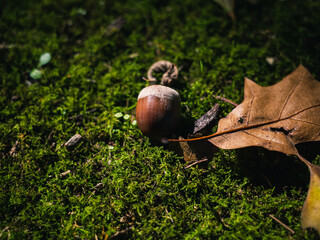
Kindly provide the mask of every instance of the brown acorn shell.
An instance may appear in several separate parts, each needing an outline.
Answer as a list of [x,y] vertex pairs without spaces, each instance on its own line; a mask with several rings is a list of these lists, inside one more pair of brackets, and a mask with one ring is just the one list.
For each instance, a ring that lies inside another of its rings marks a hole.
[[171,97],[166,95],[154,96],[156,95],[149,95],[138,99],[136,111],[136,118],[139,128],[143,134],[155,140],[159,140],[164,137],[169,137],[174,131],[179,121],[181,109],[180,108],[181,102],[180,97],[175,96]]

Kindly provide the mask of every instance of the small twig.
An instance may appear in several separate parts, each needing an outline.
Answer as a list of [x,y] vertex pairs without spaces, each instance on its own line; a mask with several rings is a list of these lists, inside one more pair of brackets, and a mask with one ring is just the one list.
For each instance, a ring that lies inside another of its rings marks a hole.
[[79,134],[76,134],[73,136],[64,144],[66,148],[70,149],[74,147],[79,143],[82,138],[83,137]]
[[185,169],[189,168],[195,165],[199,164],[203,162],[208,161],[208,159],[206,158],[201,160],[200,160],[192,163],[186,166],[185,165]]
[[71,170],[68,170],[59,174],[60,177],[63,177],[71,173]]
[[90,194],[88,198],[90,198],[95,194],[99,187],[103,185],[103,183],[102,182],[98,183],[94,188],[94,191]]
[[174,223],[174,221],[172,217],[170,215],[166,207],[165,210],[168,216],[172,223]]
[[130,231],[131,229],[132,231],[133,226],[130,227],[125,229],[117,232],[109,237],[108,239],[114,239],[112,240],[119,239],[126,239],[126,238],[128,235]]
[[217,99],[221,100],[230,104],[236,107],[238,106],[238,104],[224,97],[219,96],[217,95],[212,96]]
[[99,183],[94,187],[95,189],[101,186],[102,185],[104,184],[101,182]]
[[14,158],[17,154],[17,150],[19,146],[19,141],[17,140],[14,144],[9,153],[11,157],[12,155]]
[[275,217],[274,216],[273,214],[269,214],[270,217],[280,224],[289,231],[293,234],[295,234],[295,232],[289,227],[285,224]]
[[13,44],[0,43],[0,49],[6,49],[17,48],[21,48],[24,46]]
[[3,233],[8,230],[9,230],[9,226],[5,227],[2,231],[1,230],[0,237],[2,237]]
[[96,190],[95,190],[89,195],[88,199],[92,197],[96,192]]

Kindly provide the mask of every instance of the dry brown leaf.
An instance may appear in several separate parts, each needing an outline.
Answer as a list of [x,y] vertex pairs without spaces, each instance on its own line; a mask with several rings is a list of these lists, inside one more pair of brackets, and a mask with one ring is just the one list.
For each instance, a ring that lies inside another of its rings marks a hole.
[[[190,164],[191,163],[200,162],[204,159],[212,159],[214,155],[217,151],[217,147],[213,145],[206,140],[201,140],[203,141],[189,142],[169,143],[168,145],[168,149],[172,150],[178,154],[178,155],[183,156],[185,162]],[[181,137],[178,139],[182,140],[185,139]]]
[[239,105],[225,118],[219,121],[217,133],[208,140],[216,146],[225,149],[234,149],[252,146],[260,146],[270,150],[277,151],[298,156],[309,167],[310,173],[310,185],[307,199],[305,201],[302,213],[302,228],[313,227],[320,233],[320,168],[310,163],[299,154],[295,145],[303,142],[320,141],[320,83],[314,79],[307,69],[300,65],[294,72],[290,74],[277,84],[267,87],[261,87],[249,79],[245,79],[244,97],[244,101]]
[[320,233],[320,167],[312,164],[300,155],[295,146],[296,144],[305,142],[320,141],[320,82],[314,79],[306,68],[300,65],[297,69],[275,85],[267,87],[262,87],[258,85],[251,80],[245,78],[244,97],[244,101],[225,117],[219,121],[217,132],[209,136],[192,139],[187,139],[183,141],[195,141],[207,139],[214,145],[223,149],[235,149],[253,146],[260,146],[273,151],[278,151],[290,155],[295,155],[309,167],[310,173],[310,185],[308,195],[303,208],[302,215],[302,228],[313,227]]
[[300,65],[295,71],[273,86],[266,87],[262,87],[247,78],[245,80],[244,101],[227,116],[219,121],[218,129],[215,137],[208,140],[218,147],[225,149],[234,149],[252,146],[260,146],[270,150],[279,151],[288,154],[296,154],[296,149],[294,145],[302,142],[315,141],[320,141],[320,83],[314,79],[307,69]]
[[[213,158],[214,154],[218,151],[217,147],[213,145],[206,139],[205,140],[193,142],[186,142],[172,143],[168,144],[168,148],[172,150],[184,158],[185,162],[190,164],[186,167],[194,166],[191,164],[199,164]],[[215,124],[218,118],[219,108],[220,110],[220,104],[215,104],[210,110],[201,117],[194,122],[194,126],[192,132],[192,136],[195,137],[212,130],[213,124]],[[183,140],[184,138],[180,136],[178,140]]]

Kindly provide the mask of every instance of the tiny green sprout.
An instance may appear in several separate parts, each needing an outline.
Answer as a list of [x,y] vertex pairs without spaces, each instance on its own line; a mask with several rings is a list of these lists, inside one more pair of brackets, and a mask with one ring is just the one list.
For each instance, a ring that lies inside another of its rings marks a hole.
[[83,16],[87,14],[87,10],[86,10],[82,8],[78,8],[76,11],[78,14],[83,15]]
[[123,117],[123,113],[119,112],[114,115],[116,118],[119,118]]
[[[39,59],[38,68],[39,68],[44,65],[48,63],[51,59],[51,54],[47,52],[46,52],[42,54]],[[30,76],[31,78],[36,80],[41,78],[42,76],[42,72],[38,69],[34,69],[30,72]]]
[[39,59],[38,67],[40,67],[48,63],[51,59],[51,54],[47,52],[46,52],[42,54]]
[[42,75],[41,71],[37,69],[33,69],[30,73],[30,76],[31,78],[36,80],[41,78],[42,76]]

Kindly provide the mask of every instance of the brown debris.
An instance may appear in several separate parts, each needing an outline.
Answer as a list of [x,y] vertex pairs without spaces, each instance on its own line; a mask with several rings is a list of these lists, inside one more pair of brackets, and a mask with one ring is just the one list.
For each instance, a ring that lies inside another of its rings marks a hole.
[[79,134],[76,134],[72,137],[64,144],[67,149],[71,149],[73,148],[79,143],[82,138],[83,137]]
[[147,81],[156,83],[157,80],[153,75],[154,72],[158,73],[159,72],[164,72],[163,76],[162,74],[161,84],[167,86],[171,85],[173,80],[176,80],[178,76],[178,70],[175,64],[165,60],[160,60],[162,61],[158,61],[151,65],[151,66],[148,71],[147,76],[148,79],[146,79]]

